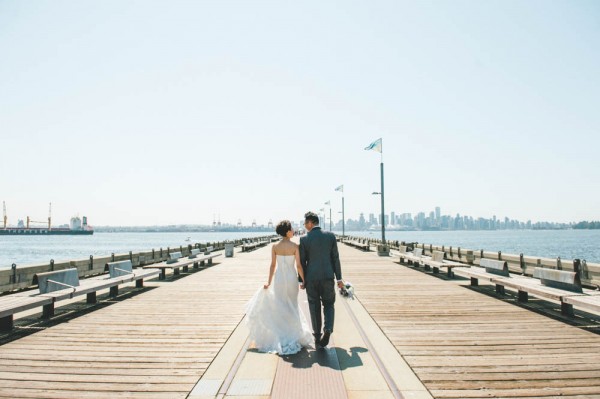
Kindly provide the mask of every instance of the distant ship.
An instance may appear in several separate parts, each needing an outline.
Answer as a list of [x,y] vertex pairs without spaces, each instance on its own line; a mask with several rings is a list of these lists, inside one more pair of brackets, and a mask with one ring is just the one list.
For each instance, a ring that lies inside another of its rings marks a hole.
[[50,227],[50,219],[48,223],[49,227],[29,227],[30,220],[27,217],[27,225],[24,224],[22,220],[20,220],[17,227],[8,227],[6,226],[0,230],[0,235],[25,235],[23,236],[36,235],[92,235],[94,232],[93,228],[87,224],[87,217],[83,215],[83,220],[77,216],[71,218],[70,225],[69,227],[55,227],[57,228]]

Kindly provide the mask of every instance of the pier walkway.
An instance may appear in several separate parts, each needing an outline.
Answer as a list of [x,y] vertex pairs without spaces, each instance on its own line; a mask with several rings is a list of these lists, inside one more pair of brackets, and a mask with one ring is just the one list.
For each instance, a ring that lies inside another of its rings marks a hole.
[[39,322],[35,313],[16,320],[14,331],[0,337],[0,398],[306,398],[490,398],[600,398],[600,323],[595,315],[561,320],[559,306],[536,300],[521,306],[512,296],[497,297],[492,286],[469,287],[466,280],[434,276],[397,263],[397,259],[382,257],[340,245],[343,276],[356,287],[357,300],[337,299],[335,332],[327,350],[306,350],[296,355],[283,357],[255,352],[249,344],[243,319],[245,303],[267,277],[271,247],[235,254],[235,258],[220,258],[215,266],[165,280],[147,282],[145,290],[124,289],[116,300],[99,294],[100,304],[92,310],[78,301],[57,309],[57,319]]

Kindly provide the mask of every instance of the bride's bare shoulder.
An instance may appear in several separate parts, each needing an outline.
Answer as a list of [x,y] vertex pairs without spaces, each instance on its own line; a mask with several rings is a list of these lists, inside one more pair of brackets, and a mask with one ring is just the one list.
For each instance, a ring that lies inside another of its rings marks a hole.
[[294,243],[288,240],[283,240],[278,243],[274,245],[274,250],[277,255],[294,255],[298,246]]

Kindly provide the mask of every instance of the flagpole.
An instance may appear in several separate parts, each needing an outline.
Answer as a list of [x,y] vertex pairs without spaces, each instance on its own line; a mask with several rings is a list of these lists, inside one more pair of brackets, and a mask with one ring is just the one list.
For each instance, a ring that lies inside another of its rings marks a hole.
[[382,244],[384,245],[386,244],[385,233],[385,221],[384,200],[384,165],[382,161],[380,165],[381,173],[381,216],[382,238]]
[[382,244],[386,246],[385,231],[385,222],[384,199],[384,174],[383,151],[383,140],[381,140],[381,174],[381,197],[382,227]]
[[383,149],[382,138],[378,139],[365,148],[365,150],[375,150],[380,152],[380,168],[381,184],[381,188],[380,192],[373,192],[373,194],[381,195],[381,220],[380,218],[381,226],[381,238],[382,244],[377,246],[378,255],[383,256],[389,256],[389,248],[387,245],[385,237],[385,210],[384,205],[385,201],[384,192],[384,172],[383,153]]
[[[341,210],[342,216],[342,237],[346,236],[345,235],[345,219],[344,192],[344,185],[342,184],[335,189],[335,191],[341,191],[342,193],[342,212]],[[331,216],[330,214],[330,218],[331,220]]]

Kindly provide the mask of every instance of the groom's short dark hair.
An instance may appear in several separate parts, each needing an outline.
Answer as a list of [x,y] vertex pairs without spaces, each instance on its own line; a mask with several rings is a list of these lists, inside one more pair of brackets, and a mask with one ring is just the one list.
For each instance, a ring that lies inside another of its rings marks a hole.
[[319,219],[318,215],[313,212],[309,211],[310,212],[305,213],[304,218],[305,216],[305,221],[309,221],[313,223],[315,225],[319,225]]

